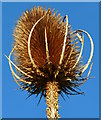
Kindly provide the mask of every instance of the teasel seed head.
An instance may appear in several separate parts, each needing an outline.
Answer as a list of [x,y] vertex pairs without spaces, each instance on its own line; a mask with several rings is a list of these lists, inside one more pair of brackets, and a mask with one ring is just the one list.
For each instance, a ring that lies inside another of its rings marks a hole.
[[[57,16],[57,12],[53,12],[50,8],[46,11],[45,8],[35,6],[35,7],[30,10],[32,11],[26,10],[17,22],[17,24],[13,34],[14,37],[13,48],[8,58],[7,56],[6,56],[9,61],[10,68],[12,72],[14,79],[21,89],[26,90],[30,93],[29,96],[35,94],[38,96],[40,93],[40,101],[43,95],[46,99],[46,103],[48,107],[47,110],[47,114],[48,118],[57,118],[59,117],[58,110],[58,99],[59,93],[63,98],[63,94],[64,92],[67,96],[70,95],[83,94],[83,92],[79,91],[78,90],[79,86],[83,84],[89,77],[90,71],[91,73],[92,63],[88,73],[87,77],[83,77],[83,74],[88,67],[92,59],[93,55],[93,51],[94,47],[92,39],[90,35],[84,30],[77,30],[73,31],[70,24],[68,20],[68,16],[66,15],[63,20],[63,18],[60,14],[60,12]],[[82,58],[82,54],[84,43],[84,34],[85,34],[89,37],[91,44],[91,53],[88,61],[83,67]],[[13,58],[14,62],[11,61],[11,55],[13,52]],[[12,67],[12,64],[16,69],[16,74],[14,71]],[[79,47],[81,42],[81,50]],[[66,22],[64,22],[65,20],[66,18]]]

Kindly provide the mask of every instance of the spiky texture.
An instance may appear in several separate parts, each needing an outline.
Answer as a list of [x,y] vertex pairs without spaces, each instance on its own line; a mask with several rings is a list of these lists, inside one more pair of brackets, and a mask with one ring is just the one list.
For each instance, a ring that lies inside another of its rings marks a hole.
[[[44,73],[44,76],[41,76],[40,73],[37,73],[34,68],[29,57],[28,50],[28,39],[30,31],[33,26],[37,20],[39,20],[44,14],[45,16],[45,8],[37,7],[39,8],[34,7],[29,13],[28,9],[20,18],[20,20],[18,20],[14,33],[15,43],[14,41],[14,46],[16,46],[16,47],[13,54],[15,58],[14,58],[16,65],[26,73],[34,77],[32,79],[30,78],[26,78],[26,76],[22,74],[21,73],[21,77],[27,81],[31,81],[33,83],[24,86],[24,83],[23,86],[26,90],[27,86],[29,89],[28,91],[32,94],[36,93],[37,94],[41,92],[45,95],[46,87],[47,82],[49,81],[53,81],[53,80],[57,81],[59,85],[59,89],[63,91],[68,91],[66,90],[64,89],[67,88],[71,90],[73,80],[74,82],[76,81],[77,83],[76,73],[79,72],[79,65],[74,69],[69,72],[70,68],[72,68],[75,63],[76,59],[79,54],[79,52],[73,47],[72,55],[68,58],[73,45],[71,43],[71,39],[69,35],[71,33],[68,33],[67,41],[66,42],[66,48],[64,57],[62,65],[61,64],[61,69],[56,79],[54,76],[55,72],[56,71],[58,67],[61,54],[62,50],[65,33],[65,23],[62,22],[62,18],[59,13],[56,17],[56,11],[52,16],[52,13],[49,8],[48,13],[45,18],[44,18],[38,23],[33,32],[31,38],[31,53],[35,63],[37,65],[38,69]],[[48,42],[50,59],[51,63],[51,69],[52,71],[50,75],[50,73],[47,62],[46,52],[45,39],[45,26],[47,30],[47,38]],[[67,61],[68,60],[66,67],[64,67],[64,65]],[[72,79],[72,81],[66,80],[68,78]],[[68,93],[68,95],[73,93],[69,92]]]
[[46,90],[47,88],[46,93],[46,103],[48,107],[47,110],[47,117],[50,118],[59,118],[58,109],[59,108],[58,101],[59,94],[57,93],[59,92],[58,83],[55,81],[51,82],[50,80],[48,83],[47,81],[47,85]]
[[[42,96],[46,97],[46,102],[48,107],[47,110],[47,116],[52,119],[52,109],[53,109],[55,117],[53,118],[58,118],[58,93],[59,95],[60,93],[63,98],[63,92],[67,95],[83,94],[79,90],[78,92],[76,88],[78,88],[82,81],[86,79],[82,78],[82,65],[79,47],[79,45],[77,42],[77,36],[76,34],[77,32],[73,34],[69,23],[68,25],[67,23],[68,33],[66,36],[66,24],[60,15],[59,13],[57,16],[57,12],[52,13],[54,12],[49,8],[46,14],[46,12],[45,8],[39,7],[34,7],[31,11],[27,10],[25,11],[18,21],[13,35],[15,40],[13,43],[15,47],[13,53],[14,60],[16,65],[19,69],[16,69],[20,79],[18,81],[21,87],[22,88],[30,93],[29,97],[30,96],[34,94],[41,95],[40,100]],[[32,28],[35,23],[36,25],[32,32],[30,39],[30,45],[28,46],[29,35]],[[63,46],[65,47],[63,55],[61,55],[63,50]],[[42,18],[37,24],[36,23],[40,18]],[[66,41],[64,44],[64,37]],[[82,33],[79,30],[78,33]],[[32,56],[32,60],[31,62],[31,58]],[[80,57],[80,59],[77,58]],[[50,107],[53,106],[53,108]]]

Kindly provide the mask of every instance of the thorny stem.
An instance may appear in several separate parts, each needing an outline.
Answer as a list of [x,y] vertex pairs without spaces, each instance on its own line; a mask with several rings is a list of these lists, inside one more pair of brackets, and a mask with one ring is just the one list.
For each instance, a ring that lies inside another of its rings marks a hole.
[[48,107],[46,111],[47,113],[47,117],[50,118],[55,118],[55,119],[59,118],[58,109],[59,108],[58,101],[59,94],[57,93],[59,92],[58,85],[56,81],[52,81],[52,83],[50,80],[48,83],[47,81],[46,92],[46,103]]

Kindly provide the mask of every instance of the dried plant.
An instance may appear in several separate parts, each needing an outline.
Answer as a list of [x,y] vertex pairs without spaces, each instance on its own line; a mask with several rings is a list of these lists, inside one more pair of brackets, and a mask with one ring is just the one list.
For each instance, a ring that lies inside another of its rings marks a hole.
[[[73,95],[82,94],[84,93],[78,90],[79,86],[83,84],[89,77],[90,71],[91,73],[92,63],[88,73],[87,77],[83,77],[83,74],[88,67],[91,62],[93,55],[93,51],[94,47],[92,39],[90,35],[84,30],[77,30],[73,31],[71,28],[69,21],[68,23],[68,18],[67,14],[64,18],[58,14],[57,16],[57,12],[53,12],[50,8],[46,11],[44,6],[43,10],[42,7],[34,7],[31,11],[27,10],[25,11],[18,21],[15,29],[13,34],[14,36],[13,48],[8,58],[7,56],[6,56],[9,61],[10,68],[15,81],[18,84],[20,88],[29,92],[29,96],[34,95],[32,94],[37,94],[37,97],[40,93],[40,101],[43,95],[45,97],[47,106],[48,106],[47,110],[47,117],[50,118],[59,118],[58,109],[59,108],[58,101],[59,93],[63,98],[63,94],[64,92],[67,96],[69,95]],[[91,51],[90,56],[88,61],[84,66],[83,63],[82,54],[83,50],[84,42],[84,33],[88,36],[91,43]],[[11,56],[13,52],[13,58],[15,62],[15,63],[11,61]],[[12,65],[15,67],[16,71],[15,73],[12,66]],[[81,44],[81,50],[80,47],[80,42]]]

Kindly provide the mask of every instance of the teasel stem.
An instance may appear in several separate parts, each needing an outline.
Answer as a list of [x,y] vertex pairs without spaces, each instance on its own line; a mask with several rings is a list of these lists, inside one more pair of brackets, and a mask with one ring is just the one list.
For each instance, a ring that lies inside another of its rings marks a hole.
[[59,92],[58,83],[55,81],[49,81],[48,83],[47,81],[46,92],[46,101],[47,107],[46,111],[47,113],[47,117],[50,118],[58,119],[59,118],[58,109],[59,108],[58,101],[59,94],[57,93]]

